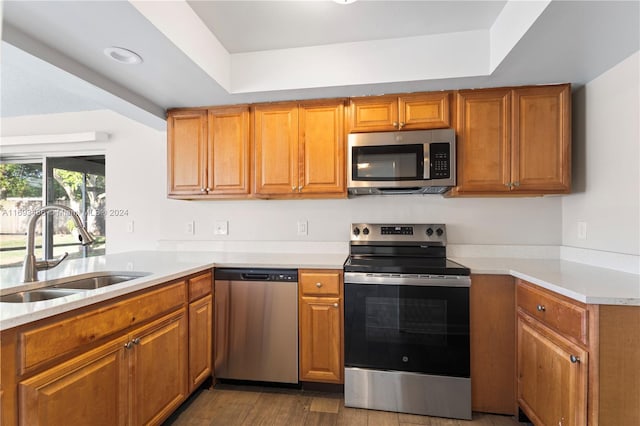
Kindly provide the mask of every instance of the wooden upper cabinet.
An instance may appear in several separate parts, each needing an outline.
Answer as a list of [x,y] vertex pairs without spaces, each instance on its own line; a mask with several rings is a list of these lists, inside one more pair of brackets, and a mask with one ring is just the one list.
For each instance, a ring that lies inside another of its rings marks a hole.
[[450,92],[434,92],[432,93],[420,93],[416,94],[361,97],[351,98],[350,105],[350,132],[364,132],[445,128],[450,127],[450,115],[449,104]]
[[458,192],[506,192],[510,190],[509,183],[511,178],[510,167],[511,157],[510,128],[511,94],[509,89],[490,89],[474,91],[460,91],[457,95],[457,120],[456,124],[457,132],[457,138]]
[[300,170],[300,180],[299,184],[301,193],[326,193],[345,194],[345,149],[344,112],[344,101],[310,101],[301,103],[299,107],[299,152],[301,165]]
[[210,109],[208,113],[208,194],[243,194],[248,195],[251,191],[250,172],[251,168],[250,155],[250,123],[248,106]]
[[296,103],[279,103],[254,106],[254,138],[255,160],[255,191],[256,195],[277,194],[287,194],[298,190],[298,107]]
[[528,194],[535,195],[565,193],[570,192],[571,157],[570,112],[570,84],[559,85],[458,91],[456,102],[457,108],[456,121],[458,160],[458,185],[452,194]]
[[206,187],[207,177],[207,111],[194,110],[181,112],[169,113],[167,121],[168,129],[167,135],[168,141],[168,196],[180,196],[201,194]]
[[208,110],[179,110],[170,112],[168,116],[168,167],[169,195],[178,198],[187,198],[246,197],[251,193],[250,130],[249,107],[241,106],[214,108]]
[[513,129],[512,144],[514,151],[512,162],[512,181],[518,191],[538,191],[568,193],[570,189],[571,169],[570,136],[570,85],[555,85],[517,89],[513,90]]
[[450,96],[450,92],[436,92],[434,93],[412,94],[399,97],[399,125],[401,129],[406,130],[445,128],[451,127],[450,118],[450,104],[449,100]]
[[350,132],[394,131],[398,129],[398,96],[371,96],[369,97],[351,98],[350,103]]
[[310,195],[345,196],[345,164],[344,99],[311,101],[296,103],[282,103],[259,105],[254,106],[255,195],[265,197],[283,197],[296,198]]

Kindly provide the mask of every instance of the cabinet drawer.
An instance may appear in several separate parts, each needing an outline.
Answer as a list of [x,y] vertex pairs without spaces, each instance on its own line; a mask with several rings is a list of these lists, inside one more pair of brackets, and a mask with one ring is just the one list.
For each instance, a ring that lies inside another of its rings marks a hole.
[[300,271],[299,278],[300,291],[303,296],[340,296],[341,271],[327,271],[315,270],[313,271]]
[[578,302],[574,302],[560,296],[521,280],[518,280],[517,293],[517,302],[520,309],[542,322],[542,323],[572,339],[585,345],[587,344],[588,329],[587,312],[586,306]]
[[54,358],[83,348],[103,338],[177,309],[186,303],[186,284],[182,281],[162,288],[81,314],[57,321],[20,333],[19,338],[20,367],[22,373],[29,369]]
[[196,300],[206,295],[211,293],[212,289],[212,276],[211,272],[210,272],[188,279],[189,302]]

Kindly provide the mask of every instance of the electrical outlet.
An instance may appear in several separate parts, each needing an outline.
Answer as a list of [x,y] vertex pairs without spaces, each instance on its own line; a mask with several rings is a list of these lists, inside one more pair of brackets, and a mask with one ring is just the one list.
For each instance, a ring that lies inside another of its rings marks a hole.
[[580,240],[586,240],[587,238],[587,222],[582,221],[577,223],[577,238]]
[[134,231],[134,221],[132,220],[128,221],[127,221],[126,225],[126,229],[127,233],[133,233]]
[[308,224],[307,220],[301,220],[297,221],[297,235],[300,236],[307,236],[308,234]]
[[224,220],[220,221],[216,221],[215,224],[215,232],[214,230],[215,235],[228,235],[228,221]]
[[185,233],[187,234],[194,235],[195,233],[195,221],[190,221],[185,223]]

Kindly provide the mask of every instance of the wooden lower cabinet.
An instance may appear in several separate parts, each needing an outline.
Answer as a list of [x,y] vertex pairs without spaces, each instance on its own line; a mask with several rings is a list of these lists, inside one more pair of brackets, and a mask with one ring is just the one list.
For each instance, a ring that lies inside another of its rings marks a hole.
[[578,426],[587,424],[587,396],[588,352],[552,331],[536,325],[535,320],[521,314],[518,319],[518,403],[536,425],[547,425]]
[[186,379],[187,335],[186,313],[184,309],[176,314],[163,318],[88,353],[79,356],[19,383],[20,425],[79,425],[83,424],[100,425],[142,425],[159,424],[186,399],[187,393]]
[[640,425],[640,306],[584,304],[522,280],[517,280],[517,404],[536,426],[583,426]]
[[299,351],[299,380],[306,381],[332,383],[343,383],[344,378],[343,309],[342,271],[314,270],[301,270],[299,274]]
[[19,383],[19,424],[24,426],[47,425],[126,425],[128,409],[128,379],[129,365],[125,347],[126,338],[119,338],[100,347],[86,354],[81,355]]
[[513,277],[506,275],[472,275],[470,291],[470,335],[472,406],[472,411],[515,415],[515,337],[516,333],[515,306],[515,285]]
[[211,374],[212,312],[211,271],[152,287],[135,294],[73,311],[11,329],[2,331],[1,346],[2,377],[0,390],[2,396],[1,425],[159,425],[186,400],[189,394]]
[[133,345],[130,350],[131,385],[132,405],[129,410],[132,425],[158,425],[173,412],[186,399],[188,392],[186,373],[188,360],[187,322],[186,309],[182,310],[168,318],[161,319],[131,334]]
[[212,370],[212,349],[213,315],[213,300],[211,294],[207,296],[189,304],[189,392],[194,391],[207,377],[211,376]]

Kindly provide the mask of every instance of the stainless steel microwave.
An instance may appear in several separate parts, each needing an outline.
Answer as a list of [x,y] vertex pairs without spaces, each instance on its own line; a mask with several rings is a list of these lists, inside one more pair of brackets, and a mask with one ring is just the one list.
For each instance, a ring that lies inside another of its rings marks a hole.
[[376,194],[443,193],[456,184],[456,154],[455,133],[453,129],[427,130],[391,132],[359,133],[348,134],[348,174],[347,183],[349,194],[354,195]]

